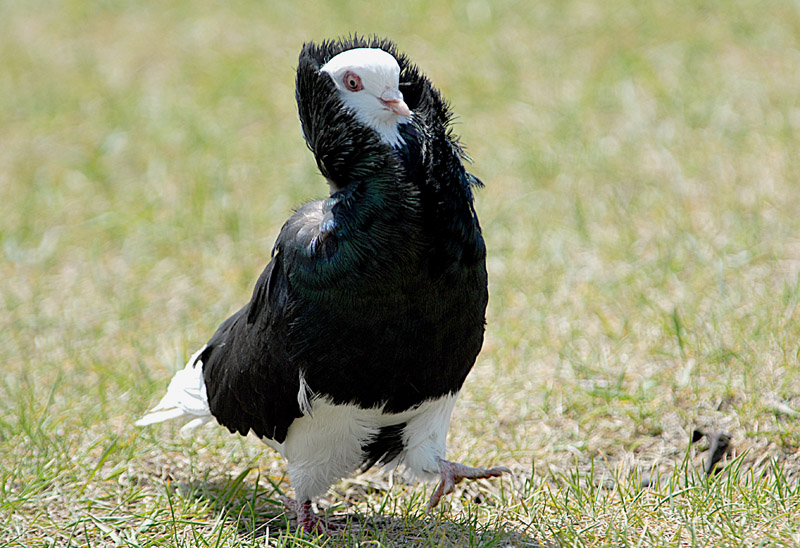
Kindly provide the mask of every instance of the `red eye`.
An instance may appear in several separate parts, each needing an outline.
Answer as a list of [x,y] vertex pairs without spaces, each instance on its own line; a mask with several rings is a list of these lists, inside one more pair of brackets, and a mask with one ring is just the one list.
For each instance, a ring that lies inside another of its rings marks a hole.
[[363,85],[359,76],[351,71],[345,73],[343,80],[344,85],[349,91],[354,92],[359,91],[363,89]]

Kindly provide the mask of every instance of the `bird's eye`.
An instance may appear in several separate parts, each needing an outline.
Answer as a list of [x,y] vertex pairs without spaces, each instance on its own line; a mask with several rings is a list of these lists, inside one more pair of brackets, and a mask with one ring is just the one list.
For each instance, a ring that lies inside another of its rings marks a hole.
[[343,81],[344,85],[349,91],[354,92],[359,91],[363,89],[363,85],[359,76],[349,70],[344,76]]

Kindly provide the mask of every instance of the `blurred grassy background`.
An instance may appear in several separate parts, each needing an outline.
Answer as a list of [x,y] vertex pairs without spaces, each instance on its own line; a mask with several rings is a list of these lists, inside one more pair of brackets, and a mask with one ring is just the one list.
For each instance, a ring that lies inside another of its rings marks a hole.
[[[0,389],[0,535],[24,544],[105,539],[111,534],[89,516],[112,514],[136,522],[167,506],[163,484],[146,478],[228,477],[225,464],[283,469],[273,453],[219,431],[194,444],[170,438],[168,427],[141,433],[130,425],[161,393],[169,376],[224,318],[247,300],[280,226],[294,207],[327,191],[300,136],[293,96],[295,60],[303,42],[359,32],[389,36],[424,70],[451,101],[476,174],[488,184],[476,199],[489,249],[490,309],[486,344],[454,416],[449,454],[469,462],[500,461],[533,479],[504,496],[497,484],[471,488],[514,506],[513,516],[453,502],[458,537],[480,529],[470,515],[492,516],[499,531],[524,531],[540,540],[610,542],[609,524],[634,536],[661,528],[685,540],[700,532],[751,541],[772,533],[774,542],[797,542],[800,387],[798,306],[800,262],[800,5],[789,1],[674,2],[514,1],[329,3],[62,1],[1,0],[0,5],[0,348],[3,356]],[[688,499],[686,516],[614,517],[548,500],[540,489],[568,489],[555,478],[573,468],[588,473],[593,459],[607,472],[653,468],[661,475],[681,467],[692,427],[730,431],[744,467],[762,471],[775,462],[794,490],[777,498],[781,506],[743,505],[755,518],[734,532],[704,514],[704,503]],[[184,524],[174,538],[157,527],[136,538],[155,543],[190,539]],[[195,500],[181,510],[209,523],[216,514]],[[392,512],[408,517],[400,492]],[[350,503],[369,515],[358,496]],[[234,530],[227,543],[245,542]]]

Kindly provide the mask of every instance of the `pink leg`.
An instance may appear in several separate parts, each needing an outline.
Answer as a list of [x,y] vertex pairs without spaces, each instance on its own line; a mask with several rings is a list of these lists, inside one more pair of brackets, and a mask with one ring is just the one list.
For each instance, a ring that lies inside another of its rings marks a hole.
[[431,497],[426,511],[430,512],[440,501],[443,496],[450,493],[454,490],[455,485],[464,479],[477,479],[484,478],[499,477],[504,473],[512,473],[507,467],[502,466],[491,468],[477,468],[469,467],[459,463],[452,462],[439,458],[441,480]]
[[303,530],[308,533],[334,534],[341,531],[343,527],[339,525],[331,523],[322,518],[318,517],[314,512],[310,500],[300,503],[287,497],[281,497],[281,500],[287,510],[294,512],[297,516],[297,524],[298,530]]

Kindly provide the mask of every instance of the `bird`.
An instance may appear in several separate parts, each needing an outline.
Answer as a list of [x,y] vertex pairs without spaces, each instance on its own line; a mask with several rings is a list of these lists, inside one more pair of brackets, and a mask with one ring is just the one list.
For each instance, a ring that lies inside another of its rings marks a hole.
[[335,532],[338,527],[316,514],[311,503],[339,480],[378,465],[390,468],[400,466],[421,480],[439,480],[427,505],[428,512],[463,479],[498,477],[511,471],[505,467],[472,467],[446,460],[446,438],[455,402],[483,344],[488,297],[485,243],[474,205],[473,190],[484,185],[463,166],[470,160],[451,128],[453,115],[440,91],[389,38],[353,36],[303,44],[298,61],[295,92],[302,135],[329,187],[329,196],[301,205],[282,226],[264,271],[257,280],[250,301],[222,323],[210,339],[171,380],[163,398],[135,424],[144,426],[172,419],[185,420],[184,433],[214,420],[235,434],[253,434],[284,457],[296,499],[283,499],[288,510],[296,512],[298,530]]

